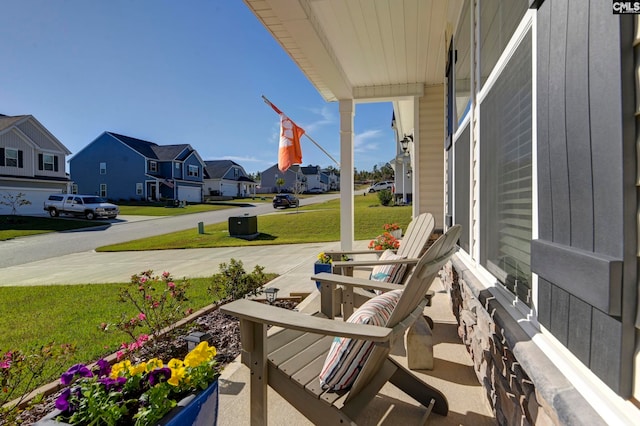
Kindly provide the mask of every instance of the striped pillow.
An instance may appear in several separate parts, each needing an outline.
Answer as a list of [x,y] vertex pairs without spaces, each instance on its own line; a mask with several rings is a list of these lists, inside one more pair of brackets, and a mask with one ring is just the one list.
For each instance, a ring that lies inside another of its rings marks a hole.
[[[374,346],[374,342],[336,337],[332,344],[319,377],[322,388],[330,390],[341,390],[349,388],[354,382],[358,374],[362,368]],[[350,316],[347,322],[380,326],[385,326],[401,295],[403,290],[394,290],[375,297],[367,301]]]
[[[378,265],[374,267],[369,278],[375,281],[380,281],[399,284],[402,280],[407,268],[406,264],[387,264],[385,265]],[[378,261],[404,259],[404,257],[397,255],[393,251],[388,249],[383,252]],[[374,290],[378,294],[382,293],[378,290]]]

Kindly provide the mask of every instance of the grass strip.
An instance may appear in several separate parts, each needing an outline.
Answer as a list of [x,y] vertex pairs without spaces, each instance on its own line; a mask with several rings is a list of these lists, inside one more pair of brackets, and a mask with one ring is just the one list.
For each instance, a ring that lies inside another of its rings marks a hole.
[[[97,248],[99,252],[135,251],[152,250],[244,246],[288,244],[335,241],[340,239],[340,200],[333,200],[296,209],[278,210],[271,214],[258,216],[259,237],[251,241],[230,237],[227,223],[219,223],[205,226],[203,234],[199,234],[195,229],[191,229]],[[411,218],[411,206],[384,207],[380,205],[376,196],[356,196],[354,200],[355,220],[354,231],[356,240],[371,239],[383,232],[383,224],[388,223],[397,223],[405,230]]]
[[68,218],[56,218],[10,215],[0,215],[0,241],[2,241],[25,236],[78,229],[99,226],[110,226],[108,222],[79,220]]

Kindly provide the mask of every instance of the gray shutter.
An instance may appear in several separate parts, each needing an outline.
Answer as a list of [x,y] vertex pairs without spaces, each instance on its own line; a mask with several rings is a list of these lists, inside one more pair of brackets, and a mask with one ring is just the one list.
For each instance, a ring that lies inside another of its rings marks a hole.
[[4,166],[5,164],[5,152],[4,148],[0,148],[0,166]]
[[58,172],[59,168],[58,156],[54,156],[54,171],[57,172]]
[[24,167],[23,160],[23,152],[22,150],[18,150],[18,168],[22,168]]
[[632,380],[635,306],[637,290],[635,246],[636,224],[635,154],[633,104],[633,19],[614,14],[598,0],[577,0],[569,2],[543,2],[537,14],[537,120],[539,238],[531,243],[531,267],[540,278],[538,292],[538,320],[604,382],[623,397],[631,396]]
[[44,154],[40,153],[38,155],[38,170],[42,170],[44,169],[43,160],[43,155]]

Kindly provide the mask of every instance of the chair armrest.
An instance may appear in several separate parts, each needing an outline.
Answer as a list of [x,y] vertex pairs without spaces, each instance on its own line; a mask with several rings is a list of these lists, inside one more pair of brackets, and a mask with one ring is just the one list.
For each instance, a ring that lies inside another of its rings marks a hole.
[[365,279],[363,278],[352,277],[328,273],[319,273],[311,277],[311,280],[319,281],[319,282],[346,286],[363,288],[371,290],[378,290],[387,291],[406,288],[403,285]]
[[420,260],[416,258],[403,258],[405,259],[383,260],[375,260],[353,261],[340,261],[332,263],[333,268],[341,268],[339,269],[350,267],[355,268],[369,266],[387,265],[394,264],[400,264],[415,265]]
[[253,301],[242,299],[224,305],[219,308],[221,312],[256,323],[276,325],[285,328],[325,335],[343,337],[378,342],[388,342],[393,330],[390,328],[361,324],[348,323],[325,318],[315,317],[298,312],[276,307]]
[[[332,271],[339,274],[345,274],[345,270],[370,269],[373,267],[381,265],[389,265],[396,264],[415,265],[420,259],[410,258],[404,258],[406,259],[388,260],[383,260],[347,261],[333,262]],[[346,273],[347,274],[352,275],[351,271]]]
[[368,250],[364,250],[342,251],[325,251],[324,253],[332,257],[332,259],[343,255],[347,255],[370,254],[381,254],[385,251],[383,250],[373,250],[369,249]]

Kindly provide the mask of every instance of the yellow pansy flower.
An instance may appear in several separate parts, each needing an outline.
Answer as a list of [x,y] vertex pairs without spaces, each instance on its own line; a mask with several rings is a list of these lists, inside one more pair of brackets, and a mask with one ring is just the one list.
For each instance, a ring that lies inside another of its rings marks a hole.
[[158,368],[162,368],[165,366],[164,365],[163,361],[157,358],[152,358],[147,362],[146,367],[146,371],[151,371]]

